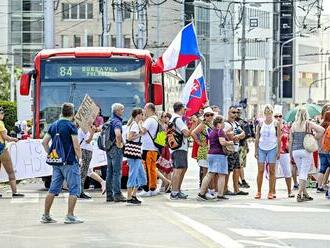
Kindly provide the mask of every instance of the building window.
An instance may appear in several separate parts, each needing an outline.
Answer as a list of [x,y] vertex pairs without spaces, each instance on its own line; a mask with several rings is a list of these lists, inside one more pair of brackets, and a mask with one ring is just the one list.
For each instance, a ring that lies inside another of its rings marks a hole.
[[81,45],[81,37],[76,35],[74,35],[74,47],[80,47]]
[[111,45],[112,47],[116,47],[116,37],[115,36],[111,36]]
[[126,38],[125,36],[124,41],[124,48],[130,48],[130,44],[131,46],[130,42],[130,38]]
[[126,19],[130,19],[131,17],[131,13],[129,7],[125,7],[125,6],[124,4],[123,18]]
[[43,10],[43,6],[42,2],[44,1],[36,0],[23,0],[23,11],[26,12],[42,12]]
[[87,45],[88,47],[92,47],[93,45],[93,35],[87,35]]
[[62,18],[65,20],[78,20],[93,19],[93,4],[91,3],[83,3],[85,2],[78,4],[72,4],[62,3]]
[[61,38],[61,47],[64,48],[68,48],[69,46],[69,37],[66,35],[62,35]]

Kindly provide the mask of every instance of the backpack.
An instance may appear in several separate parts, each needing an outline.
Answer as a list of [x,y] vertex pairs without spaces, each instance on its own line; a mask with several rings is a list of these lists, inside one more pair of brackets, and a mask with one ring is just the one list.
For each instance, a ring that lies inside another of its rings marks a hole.
[[183,134],[177,131],[176,128],[176,120],[180,117],[175,117],[171,123],[169,123],[168,129],[166,133],[166,138],[168,146],[171,150],[176,150],[180,148],[182,146],[183,142]]
[[246,139],[250,138],[254,136],[253,131],[251,128],[249,123],[243,120],[242,120],[240,124],[240,125],[243,130],[245,134],[245,139]]
[[166,132],[159,123],[156,119],[157,123],[158,124],[156,133],[154,137],[152,137],[149,131],[147,131],[149,135],[155,146],[156,147],[159,149],[161,149],[165,147],[166,145]]
[[324,133],[321,144],[321,147],[322,151],[329,152],[330,152],[330,126],[329,126]]
[[102,128],[99,138],[98,136],[97,144],[99,149],[103,151],[110,151],[110,150],[113,146],[115,142],[115,141],[110,138],[112,124],[111,120],[108,120],[102,127]]
[[[67,156],[66,157],[63,145],[63,144],[60,138],[60,134],[58,131],[58,125],[59,121],[58,121],[54,124],[55,126],[56,132],[54,138],[52,138],[52,143],[49,149],[46,160],[46,163],[53,166],[61,166],[66,164],[67,159],[70,152],[69,152]],[[70,151],[71,150],[71,146],[69,150]]]

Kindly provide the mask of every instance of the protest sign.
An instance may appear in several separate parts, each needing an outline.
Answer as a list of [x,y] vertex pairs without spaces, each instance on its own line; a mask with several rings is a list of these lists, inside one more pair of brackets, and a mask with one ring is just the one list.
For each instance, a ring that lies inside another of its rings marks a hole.
[[[10,143],[8,146],[8,150],[10,154],[12,160],[13,166],[17,180],[40,177],[49,176],[52,174],[52,167],[46,163],[46,157],[47,155],[42,145],[42,140],[36,139],[31,139],[27,140],[22,140],[16,143]],[[98,136],[95,136],[95,139],[91,142],[93,146],[93,155],[92,160],[89,167],[92,168],[107,165],[107,157],[105,152],[98,149],[96,140]],[[0,182],[8,181],[8,177],[2,165],[0,172]]]
[[75,121],[84,132],[88,131],[95,120],[99,112],[99,108],[90,96],[86,95],[85,96],[85,97],[79,108],[77,113],[75,116]]

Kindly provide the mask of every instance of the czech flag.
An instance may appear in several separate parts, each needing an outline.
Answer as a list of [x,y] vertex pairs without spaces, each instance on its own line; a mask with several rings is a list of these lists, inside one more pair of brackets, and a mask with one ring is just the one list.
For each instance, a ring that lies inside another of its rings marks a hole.
[[175,38],[167,49],[161,57],[157,59],[156,63],[152,67],[152,73],[160,73],[176,69],[187,65],[193,61],[200,59],[200,54],[197,42],[197,39],[195,29],[193,23],[190,23],[183,28]]
[[199,63],[195,70],[187,82],[182,92],[181,100],[183,104],[185,104],[187,109],[186,114],[187,118],[191,116],[200,110],[208,101],[206,89],[206,86],[204,77],[201,63]]

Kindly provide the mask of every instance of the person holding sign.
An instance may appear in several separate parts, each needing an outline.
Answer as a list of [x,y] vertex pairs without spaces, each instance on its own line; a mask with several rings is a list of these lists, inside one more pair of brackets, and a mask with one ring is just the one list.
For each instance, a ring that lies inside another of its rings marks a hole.
[[[0,109],[0,170],[1,168],[1,163],[4,167],[8,175],[9,183],[9,184],[11,188],[13,197],[24,197],[24,195],[22,194],[17,193],[16,180],[15,173],[13,167],[13,166],[9,152],[6,147],[5,142],[16,142],[19,140],[16,138],[14,138],[7,135],[7,129],[6,129],[3,121],[4,117],[4,110],[1,106]],[[2,197],[1,193],[0,197]]]

